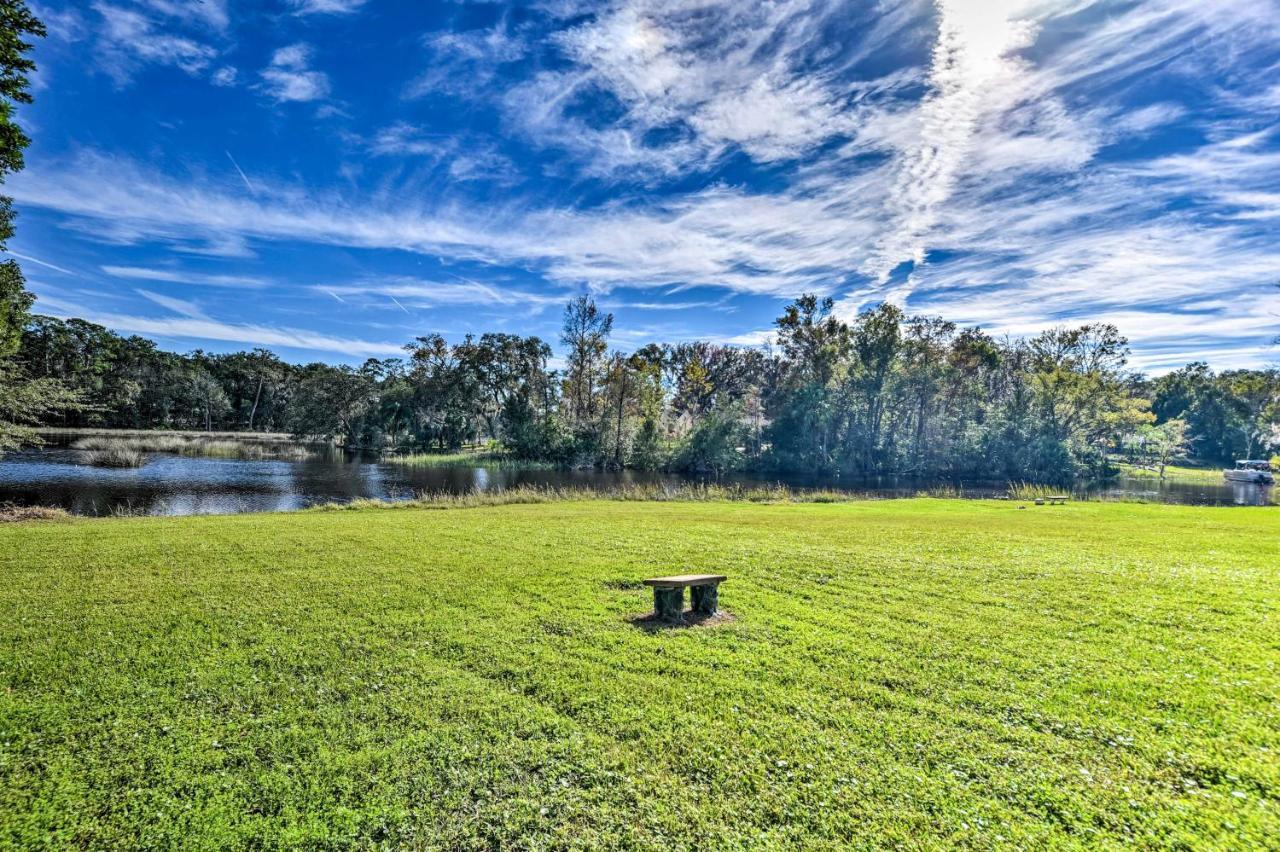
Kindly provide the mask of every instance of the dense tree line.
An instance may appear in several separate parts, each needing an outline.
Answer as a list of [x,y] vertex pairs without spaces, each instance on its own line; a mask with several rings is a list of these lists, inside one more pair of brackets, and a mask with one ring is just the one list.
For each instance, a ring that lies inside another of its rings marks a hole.
[[1051,480],[1101,473],[1114,452],[1170,458],[1185,451],[1208,462],[1257,455],[1279,444],[1280,379],[1275,371],[1237,370],[1216,374],[1200,363],[1149,381],[1127,369],[1127,341],[1109,324],[1050,330],[1028,340],[1001,339],[936,318],[910,316],[885,303],[845,323],[833,315],[831,301],[804,295],[778,317],[775,345],[752,350],[703,342],[648,345],[628,354],[609,350],[613,318],[583,296],[567,306],[561,340],[562,369],[551,369],[552,348],[537,337],[490,333],[451,343],[439,335],[422,336],[406,347],[405,358],[366,361],[361,367],[287,364],[268,351],[172,354],[139,337],[124,337],[85,321],[33,317],[23,333],[17,358],[29,376],[68,382],[87,405],[58,415],[56,424],[70,426],[282,431],[366,448],[446,450],[493,441],[518,456],[574,464],[717,472],[738,469],[868,476],[889,474]]

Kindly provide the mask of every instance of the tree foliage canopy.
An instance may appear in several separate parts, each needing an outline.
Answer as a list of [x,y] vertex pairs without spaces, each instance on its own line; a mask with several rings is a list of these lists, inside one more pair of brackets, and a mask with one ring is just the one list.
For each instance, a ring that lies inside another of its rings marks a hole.
[[608,350],[613,321],[588,299],[575,300],[565,313],[565,369],[551,370],[552,347],[538,338],[494,332],[451,342],[439,334],[425,334],[407,346],[405,358],[370,360],[359,367],[287,364],[267,351],[174,355],[139,337],[123,337],[85,321],[33,317],[23,334],[18,361],[33,378],[46,381],[65,375],[88,405],[83,411],[40,411],[43,422],[72,426],[284,431],[364,447],[444,450],[496,441],[517,456],[574,464],[676,469],[712,474],[741,469],[780,474],[894,475],[1052,481],[1099,474],[1116,453],[1153,465],[1189,455],[1208,461],[1264,454],[1280,442],[1280,378],[1274,370],[1215,372],[1200,363],[1149,381],[1127,369],[1128,344],[1113,326],[1097,324],[1050,330],[1026,340],[1001,339],[933,317],[907,316],[895,305],[881,304],[846,320],[834,316],[831,302],[806,295],[787,307],[777,321],[776,346],[747,349],[702,341],[648,344],[627,355]]

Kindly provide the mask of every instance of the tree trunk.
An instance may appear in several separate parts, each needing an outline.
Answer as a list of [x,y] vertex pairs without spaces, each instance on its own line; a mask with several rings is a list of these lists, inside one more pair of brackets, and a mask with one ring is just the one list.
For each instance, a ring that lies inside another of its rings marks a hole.
[[248,423],[248,430],[252,432],[257,408],[259,404],[261,392],[263,387],[264,377],[260,375],[254,402],[251,411]]
[[616,425],[615,448],[615,464],[618,468],[622,468],[622,433],[626,385],[626,373],[625,368],[619,358],[619,388]]

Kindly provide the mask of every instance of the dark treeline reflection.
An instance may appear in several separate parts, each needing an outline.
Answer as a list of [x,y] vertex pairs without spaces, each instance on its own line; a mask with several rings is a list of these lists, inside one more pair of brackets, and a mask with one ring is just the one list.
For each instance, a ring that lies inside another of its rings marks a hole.
[[1000,339],[934,317],[910,317],[885,303],[845,323],[832,314],[832,301],[804,295],[775,321],[777,336],[773,346],[750,349],[699,342],[647,345],[628,355],[608,349],[613,320],[585,296],[568,304],[559,343],[563,369],[551,370],[552,347],[540,338],[490,333],[451,344],[436,333],[415,339],[402,358],[367,361],[362,367],[286,363],[264,349],[222,355],[165,353],[144,337],[124,337],[85,321],[33,316],[24,331],[19,357],[29,374],[62,378],[83,393],[92,406],[48,425],[104,427],[279,431],[368,449],[448,449],[495,440],[514,456],[576,465],[719,473],[736,470],[865,476],[881,475],[1051,481],[1102,473],[1110,453],[1182,455],[1215,461],[1260,454],[1274,442],[1278,380],[1275,370],[1215,372],[1198,363],[1151,381],[1127,368],[1128,343],[1112,325],[1051,329],[1029,339]]

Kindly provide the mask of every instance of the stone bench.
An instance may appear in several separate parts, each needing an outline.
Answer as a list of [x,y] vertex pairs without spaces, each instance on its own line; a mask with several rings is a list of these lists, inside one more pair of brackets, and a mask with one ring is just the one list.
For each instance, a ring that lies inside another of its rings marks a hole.
[[1069,498],[1067,495],[1047,495],[1045,498],[1049,505],[1061,504],[1065,504]]
[[696,615],[711,616],[717,614],[718,604],[718,585],[727,578],[722,575],[678,575],[647,579],[642,582],[654,588],[654,611],[657,618],[666,621],[678,622],[683,620],[684,590],[688,586],[691,590],[691,602],[692,610]]

